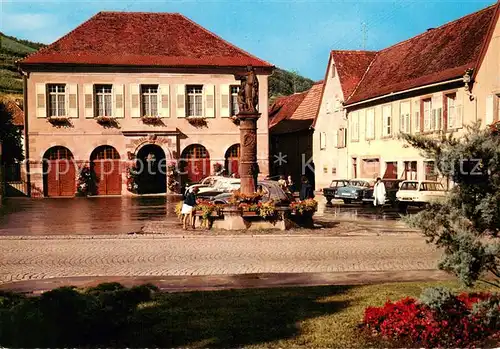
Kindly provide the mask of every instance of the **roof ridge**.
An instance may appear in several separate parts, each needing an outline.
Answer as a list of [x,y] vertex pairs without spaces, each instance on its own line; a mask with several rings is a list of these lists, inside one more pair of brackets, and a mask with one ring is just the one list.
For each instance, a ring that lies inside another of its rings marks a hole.
[[344,103],[348,101],[355,93],[363,81],[366,76],[368,72],[379,55],[380,53],[380,51],[378,51],[374,56],[370,63],[366,69],[363,75],[359,81],[356,85],[356,86],[353,90],[350,95],[346,97]]
[[412,37],[406,39],[402,41],[396,43],[390,46],[384,48],[376,52],[382,52],[403,44],[409,41],[417,38],[427,34],[432,31],[441,30],[448,26],[449,26],[463,20],[467,18],[478,14],[498,5],[498,3],[496,3],[479,10],[475,12],[470,13],[458,18],[445,23],[439,26],[423,32]]
[[171,15],[182,15],[181,13],[177,12],[164,12],[144,11],[117,11],[109,10],[111,11],[106,10],[102,10],[97,13],[97,14],[101,13],[105,13],[124,14],[152,14]]
[[272,64],[244,50],[229,42],[218,35],[202,26],[186,16],[180,13],[179,14],[179,15],[193,24],[200,28],[204,31],[210,35],[211,35],[229,45],[235,49],[251,57],[268,65],[274,67]]
[[376,53],[380,51],[375,50],[331,50],[331,53],[338,53],[355,54],[359,54]]

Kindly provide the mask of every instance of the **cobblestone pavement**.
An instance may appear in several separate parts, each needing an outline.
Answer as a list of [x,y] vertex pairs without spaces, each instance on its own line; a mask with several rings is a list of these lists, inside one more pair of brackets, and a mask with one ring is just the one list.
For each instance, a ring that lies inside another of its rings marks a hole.
[[397,235],[341,236],[337,237],[261,236],[249,237],[243,236],[193,237],[161,236],[156,235],[116,236],[29,237],[0,237],[0,283],[22,280],[83,276],[151,276],[174,275],[213,275],[259,273],[343,272],[434,270],[440,254],[418,234],[403,234]]

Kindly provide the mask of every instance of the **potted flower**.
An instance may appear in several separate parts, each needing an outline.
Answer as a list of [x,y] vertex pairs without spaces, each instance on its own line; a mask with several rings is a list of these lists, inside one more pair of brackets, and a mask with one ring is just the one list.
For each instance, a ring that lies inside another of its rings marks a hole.
[[68,117],[66,116],[49,116],[47,119],[48,122],[57,127],[68,127],[72,126],[72,125]]
[[276,208],[273,202],[269,201],[270,202],[262,202],[258,204],[259,214],[260,217],[267,219],[271,218],[276,216]]
[[104,127],[113,127],[118,128],[118,123],[116,119],[116,118],[109,116],[99,116],[95,118],[97,123]]
[[187,119],[189,123],[193,126],[197,128],[207,127],[207,121],[205,117],[188,117]]
[[240,119],[236,116],[232,116],[228,118],[237,126],[240,125]]
[[142,116],[141,119],[144,124],[155,126],[162,125],[164,126],[165,125],[158,114],[158,116],[152,116],[144,115],[146,116]]

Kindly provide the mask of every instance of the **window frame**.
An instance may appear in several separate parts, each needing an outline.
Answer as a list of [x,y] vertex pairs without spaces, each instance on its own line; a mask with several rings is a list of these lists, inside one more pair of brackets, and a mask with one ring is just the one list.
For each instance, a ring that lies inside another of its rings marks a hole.
[[[230,116],[235,116],[239,113],[238,96],[239,91],[240,87],[239,85],[230,85],[229,88],[229,95],[230,101],[229,99],[230,105],[229,106]],[[233,88],[236,89],[236,92],[233,92]],[[233,112],[233,109],[235,109],[236,113]]]
[[320,143],[320,150],[326,150],[326,132],[320,132],[319,143]]
[[[457,128],[457,97],[456,91],[445,95],[446,100],[447,118],[447,130],[452,130]],[[451,119],[452,114],[453,116],[454,123],[453,124],[449,121],[453,119],[452,118]],[[450,101],[453,101],[452,106],[449,105],[451,105]],[[449,112],[452,107],[453,112]]]
[[[159,84],[141,84],[140,87],[140,99],[141,117],[159,117],[160,113],[158,109],[158,105],[160,100],[160,93]],[[147,97],[149,104],[149,109],[150,113],[146,113],[145,106],[145,97]],[[156,86],[156,92],[152,92],[150,91],[146,92],[143,90],[152,88]],[[153,105],[157,113],[151,113]],[[153,104],[152,101],[152,97],[156,97],[156,102]]]
[[[94,117],[113,117],[113,84],[94,84]],[[103,105],[104,115],[99,115],[99,96],[102,96],[103,100]],[[108,116],[107,113],[106,96],[109,96],[109,100],[110,106],[109,104],[110,111]],[[111,88],[109,92],[100,92],[97,90],[102,89],[107,88],[107,87]]]
[[[185,109],[186,117],[197,118],[195,117],[200,117],[200,118],[204,117],[204,85],[200,84],[192,84],[190,85],[186,85],[185,90],[186,107]],[[194,102],[193,107],[194,114],[190,116],[190,97],[194,98]],[[200,109],[201,109],[199,114],[196,113],[197,105],[197,97],[199,97],[201,101],[200,104]],[[194,92],[190,92],[190,88],[194,90]],[[200,89],[200,92],[197,92],[196,89]]]
[[[47,117],[68,117],[68,108],[66,99],[67,91],[67,84],[61,83],[51,83],[46,85],[47,113]],[[55,95],[55,107],[56,115],[52,115],[52,104],[51,97]],[[62,116],[60,112],[61,110],[60,106],[61,102],[58,98],[62,96],[62,102],[63,106],[62,111],[63,109]],[[56,88],[56,91],[52,92],[51,89],[52,87]],[[64,91],[59,91],[58,88],[60,88],[63,87]]]
[[[375,122],[376,116],[375,108],[368,108],[365,113],[366,126],[365,133],[365,139],[367,140],[371,140],[375,139]],[[371,116],[370,119],[370,123],[369,120],[369,115]]]
[[[382,137],[386,138],[392,136],[393,125],[392,114],[392,104],[387,104],[382,106]],[[388,115],[385,114],[388,109],[389,111]]]
[[[423,117],[423,128],[424,132],[429,132],[433,131],[432,128],[432,119],[433,115],[432,110],[433,112],[432,105],[432,98],[426,98],[422,100],[424,114]],[[426,106],[428,106],[428,109],[426,109]]]
[[[399,131],[408,134],[412,133],[411,132],[411,101],[402,101],[400,104],[400,124]],[[403,110],[404,105],[406,107],[407,105],[407,110]]]

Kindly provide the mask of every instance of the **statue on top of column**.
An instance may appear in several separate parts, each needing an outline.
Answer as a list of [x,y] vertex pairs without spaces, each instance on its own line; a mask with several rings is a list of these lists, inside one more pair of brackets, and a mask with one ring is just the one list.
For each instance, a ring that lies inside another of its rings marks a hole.
[[238,104],[240,113],[258,113],[258,92],[259,85],[257,77],[255,73],[255,69],[251,66],[247,66],[247,72],[243,75],[235,75],[236,79],[241,81],[240,88],[238,94]]

